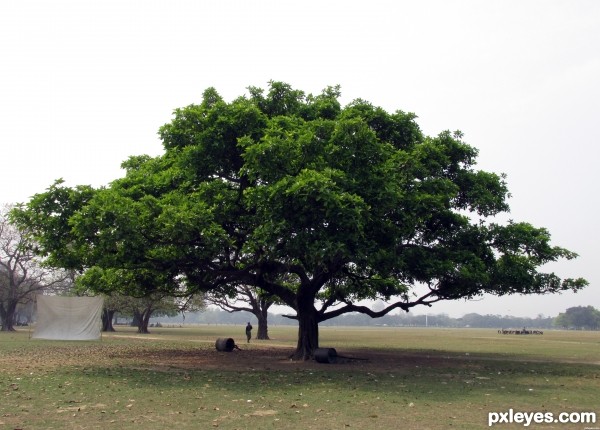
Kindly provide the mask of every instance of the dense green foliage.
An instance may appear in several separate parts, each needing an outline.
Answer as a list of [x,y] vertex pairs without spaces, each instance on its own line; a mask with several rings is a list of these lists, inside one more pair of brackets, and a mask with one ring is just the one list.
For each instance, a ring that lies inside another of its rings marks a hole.
[[[400,111],[389,113],[361,99],[341,108],[338,87],[329,87],[318,96],[307,95],[283,83],[271,82],[267,92],[251,86],[249,95],[226,103],[212,87],[204,92],[202,103],[175,110],[173,120],[159,129],[166,153],[160,157],[136,156],[123,163],[126,176],[97,191],[84,187],[72,189],[56,183],[45,193],[36,196],[14,216],[33,229],[41,250],[55,264],[85,271],[81,282],[100,292],[120,291],[143,296],[161,289],[176,293],[225,289],[240,284],[253,286],[273,295],[296,311],[300,329],[297,357],[308,357],[318,345],[318,323],[346,312],[358,311],[377,317],[392,311],[449,299],[471,298],[482,294],[549,293],[584,287],[584,279],[565,279],[537,271],[541,265],[561,258],[574,259],[575,253],[550,244],[550,232],[526,223],[493,224],[485,219],[508,209],[508,191],[502,176],[474,169],[477,150],[463,141],[461,132],[444,132],[434,137],[424,136],[415,121],[415,115]],[[391,301],[390,306],[377,312],[355,304],[364,298]],[[413,295],[415,286],[427,286],[425,293]]]

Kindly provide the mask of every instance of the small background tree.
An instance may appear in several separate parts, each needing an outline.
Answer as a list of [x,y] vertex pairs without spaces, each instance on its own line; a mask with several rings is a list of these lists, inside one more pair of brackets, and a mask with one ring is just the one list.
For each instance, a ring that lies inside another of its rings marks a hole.
[[14,327],[18,308],[34,302],[36,295],[46,291],[58,292],[69,288],[72,284],[72,278],[69,272],[61,269],[51,268],[42,264],[41,258],[35,254],[35,243],[28,237],[26,228],[19,228],[8,219],[11,206],[5,206],[0,209],[0,318],[2,326],[2,331],[14,331]]
[[276,299],[273,295],[259,289],[253,288],[246,285],[237,285],[235,289],[236,294],[233,298],[217,292],[208,293],[206,297],[207,303],[212,304],[228,312],[239,312],[243,311],[251,313],[257,318],[258,326],[255,338],[262,340],[269,340],[268,329],[268,311],[271,306],[276,303]]

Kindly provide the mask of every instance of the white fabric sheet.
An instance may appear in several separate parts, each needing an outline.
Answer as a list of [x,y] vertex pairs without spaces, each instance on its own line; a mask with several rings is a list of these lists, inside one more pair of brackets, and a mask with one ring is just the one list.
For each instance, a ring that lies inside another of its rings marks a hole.
[[103,297],[69,297],[47,296],[37,296],[37,319],[32,337],[39,339],[66,340],[95,340],[100,339],[102,326],[101,317],[103,306]]

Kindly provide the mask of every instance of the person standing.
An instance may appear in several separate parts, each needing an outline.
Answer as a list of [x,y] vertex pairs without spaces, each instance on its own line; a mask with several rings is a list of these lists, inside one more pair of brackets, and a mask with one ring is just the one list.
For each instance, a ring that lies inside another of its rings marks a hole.
[[249,343],[251,338],[251,332],[253,328],[250,322],[248,322],[245,330],[247,339],[248,344]]

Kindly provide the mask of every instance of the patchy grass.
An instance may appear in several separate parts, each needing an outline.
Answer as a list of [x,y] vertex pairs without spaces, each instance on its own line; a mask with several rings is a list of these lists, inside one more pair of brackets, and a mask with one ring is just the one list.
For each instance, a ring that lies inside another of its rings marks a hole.
[[[600,392],[600,333],[551,331],[541,336],[502,336],[491,330],[468,330],[369,328],[321,328],[321,346],[337,348],[338,354],[361,359],[334,364],[292,362],[287,358],[295,345],[296,328],[274,327],[269,330],[273,340],[244,343],[243,327],[223,326],[154,329],[150,335],[141,336],[126,327],[98,342],[68,342],[29,340],[27,331],[0,334],[0,427],[10,429],[162,429],[166,428],[277,429],[392,429],[479,429],[487,426],[488,412],[523,411],[553,412],[591,411],[600,414],[597,399]],[[217,337],[233,337],[243,350],[230,353],[216,352],[214,342]],[[584,424],[539,424],[530,428],[584,429]],[[523,425],[497,424],[501,428],[523,428]]]

